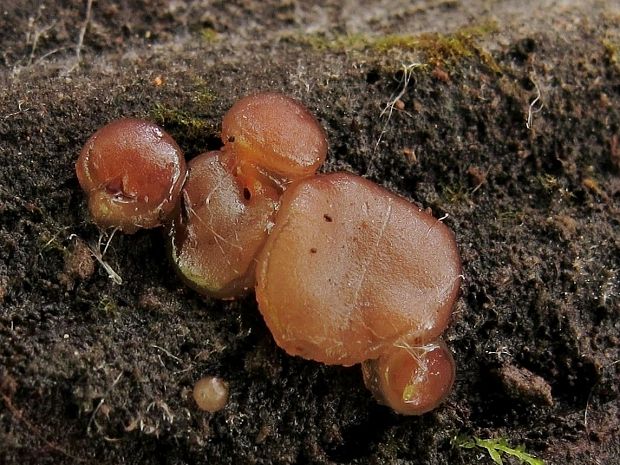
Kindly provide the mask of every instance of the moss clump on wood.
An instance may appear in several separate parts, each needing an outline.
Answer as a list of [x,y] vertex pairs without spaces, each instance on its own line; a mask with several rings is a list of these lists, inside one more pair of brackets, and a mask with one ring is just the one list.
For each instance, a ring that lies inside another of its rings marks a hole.
[[181,134],[186,141],[201,139],[212,127],[209,117],[209,110],[216,98],[216,94],[212,91],[203,78],[193,75],[182,96],[175,102],[174,106],[164,101],[155,103],[150,109],[148,113],[149,118],[169,130],[174,137]]
[[160,125],[165,126],[177,126],[190,136],[195,136],[200,133],[201,133],[209,127],[208,121],[187,111],[169,106],[161,103],[156,103],[150,111],[149,116]]
[[195,110],[200,113],[204,113],[205,107],[213,103],[216,99],[216,95],[208,86],[206,81],[202,77],[198,76],[194,76],[192,79],[192,83],[191,98],[192,102],[197,104],[202,107]]
[[449,34],[432,33],[412,34],[391,34],[379,36],[369,36],[360,34],[342,35],[331,38],[318,34],[312,34],[292,37],[292,40],[309,45],[318,50],[327,50],[340,52],[355,51],[366,51],[378,53],[382,56],[387,53],[398,52],[417,52],[422,54],[427,64],[434,66],[444,66],[453,65],[465,58],[472,58],[477,57],[486,66],[493,71],[498,73],[502,70],[492,56],[477,43],[479,39],[498,31],[498,27],[495,22],[489,21],[473,27],[463,28]]

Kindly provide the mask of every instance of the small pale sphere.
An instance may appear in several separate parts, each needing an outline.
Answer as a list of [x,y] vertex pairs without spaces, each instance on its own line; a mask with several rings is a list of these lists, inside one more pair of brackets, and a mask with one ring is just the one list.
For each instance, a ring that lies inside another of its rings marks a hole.
[[193,397],[198,407],[202,410],[213,413],[223,409],[227,403],[229,395],[229,390],[228,383],[221,378],[208,376],[201,379],[195,384],[193,391]]

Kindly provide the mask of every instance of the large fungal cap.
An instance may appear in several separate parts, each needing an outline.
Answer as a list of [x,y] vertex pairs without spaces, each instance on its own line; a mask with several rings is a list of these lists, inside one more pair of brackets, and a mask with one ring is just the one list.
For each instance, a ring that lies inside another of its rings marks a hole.
[[220,152],[209,152],[197,156],[188,163],[188,178],[183,189],[181,207],[171,226],[170,237],[172,248],[172,258],[175,266],[188,285],[202,293],[220,298],[235,297],[254,285],[255,256],[264,243],[276,208],[279,194],[271,187],[256,180],[250,185],[243,184],[231,171],[231,155]]
[[236,102],[223,118],[222,129],[222,139],[225,145],[224,151],[234,154],[241,165],[247,164],[254,165],[272,175],[289,181],[313,175],[326,158],[327,144],[325,132],[312,114],[298,101],[278,93],[265,92],[245,97]]
[[134,119],[121,119],[112,122],[100,129],[88,139],[81,152],[76,165],[77,178],[88,197],[89,209],[94,222],[101,227],[117,227],[127,233],[132,233],[141,228],[152,228],[160,225],[167,219],[174,209],[186,174],[186,167],[182,152],[174,140],[161,128],[150,122]]
[[405,341],[399,341],[384,352],[378,359],[363,361],[362,368],[365,384],[378,402],[390,407],[398,413],[406,415],[419,415],[427,412],[438,406],[450,392],[455,376],[455,365],[451,353],[443,341],[437,341],[419,347],[411,346]]
[[441,222],[409,202],[360,177],[342,173],[314,177],[292,185],[283,195],[275,226],[259,257],[256,294],[260,310],[277,343],[289,353],[330,364],[351,365],[379,355],[384,347],[407,335],[413,344],[422,344],[435,339],[446,327],[459,290],[461,265],[453,233]]

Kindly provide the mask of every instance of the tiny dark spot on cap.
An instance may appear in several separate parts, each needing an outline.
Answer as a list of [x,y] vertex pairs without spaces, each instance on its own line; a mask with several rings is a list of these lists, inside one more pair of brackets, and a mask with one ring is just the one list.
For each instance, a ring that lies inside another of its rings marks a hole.
[[228,142],[230,143],[234,143],[235,141],[235,137],[233,136],[229,136],[228,138]]
[[313,247],[313,248],[310,249],[310,252],[314,254],[315,253],[317,253],[317,249]]
[[323,217],[326,222],[332,222],[333,220],[333,218],[328,214],[324,214]]

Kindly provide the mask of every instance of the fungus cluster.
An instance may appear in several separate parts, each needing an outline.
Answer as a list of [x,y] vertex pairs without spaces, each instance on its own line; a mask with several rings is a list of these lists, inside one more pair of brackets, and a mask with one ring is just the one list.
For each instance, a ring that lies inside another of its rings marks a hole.
[[186,283],[198,291],[214,297],[233,298],[254,287],[256,256],[262,248],[274,223],[281,194],[291,182],[314,174],[326,158],[327,144],[324,131],[311,113],[297,101],[277,93],[265,93],[246,97],[235,103],[225,116],[222,125],[222,140],[224,145],[221,151],[203,153],[189,162],[188,178],[182,192],[181,207],[170,228],[171,253],[174,264]]
[[453,234],[443,223],[410,202],[361,177],[346,173],[315,174],[328,153],[325,132],[311,113],[297,101],[277,93],[263,93],[246,97],[234,104],[222,121],[222,149],[198,155],[185,166],[182,153],[172,138],[154,124],[138,120],[120,120],[103,127],[88,140],[77,162],[78,179],[89,197],[89,209],[95,222],[102,227],[115,226],[130,234],[139,228],[166,225],[172,261],[184,281],[199,292],[217,298],[234,298],[255,287],[259,309],[277,344],[290,354],[330,364],[349,365],[361,363],[365,383],[377,400],[402,414],[421,414],[434,408],[449,394],[454,378],[454,360],[440,336],[448,324],[460,287],[461,264]]

